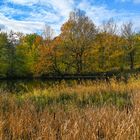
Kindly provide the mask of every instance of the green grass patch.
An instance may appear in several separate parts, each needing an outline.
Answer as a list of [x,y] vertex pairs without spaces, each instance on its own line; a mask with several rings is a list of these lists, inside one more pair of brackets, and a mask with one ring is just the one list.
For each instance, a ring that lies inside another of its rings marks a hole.
[[[131,97],[128,92],[124,93],[108,92],[104,92],[102,93],[94,93],[84,94],[80,95],[76,93],[59,93],[61,94],[54,96],[56,95],[50,96],[52,95],[44,95],[46,94],[41,95],[37,95],[37,96],[34,95],[27,97],[26,101],[27,100],[33,104],[37,110],[38,111],[42,111],[47,107],[49,108],[53,106],[60,106],[65,107],[72,106],[76,107],[75,106],[79,108],[84,107],[90,106],[91,107],[100,107],[108,105],[118,107],[116,108],[123,109],[127,107],[131,107],[132,105],[131,101]],[[20,99],[19,97],[17,104],[18,103],[19,106],[24,103],[25,98]]]

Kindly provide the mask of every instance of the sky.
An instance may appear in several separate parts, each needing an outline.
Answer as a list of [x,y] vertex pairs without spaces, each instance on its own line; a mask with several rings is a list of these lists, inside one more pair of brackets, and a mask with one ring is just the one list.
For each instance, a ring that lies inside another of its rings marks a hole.
[[57,35],[58,33],[59,35],[61,26],[67,21],[69,17],[69,13],[74,9],[80,9],[85,11],[87,16],[89,16],[97,26],[101,25],[102,22],[112,18],[120,25],[126,22],[132,21],[134,25],[135,30],[139,31],[140,29],[140,0],[0,0],[0,27],[2,31],[7,31],[8,33],[11,29],[12,30],[16,32],[31,33],[38,33],[42,32],[45,26],[46,25],[47,25],[51,26],[54,30]]

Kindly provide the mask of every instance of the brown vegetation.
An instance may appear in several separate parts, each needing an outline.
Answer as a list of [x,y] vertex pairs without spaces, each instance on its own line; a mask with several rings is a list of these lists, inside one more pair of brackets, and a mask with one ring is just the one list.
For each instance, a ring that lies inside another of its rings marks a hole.
[[1,91],[0,100],[0,139],[5,140],[13,140],[20,139],[24,140],[31,139],[43,140],[52,139],[58,139],[56,140],[66,139],[70,140],[79,139],[83,140],[87,139],[98,140],[104,139],[109,140],[133,140],[139,140],[140,138],[140,97],[139,88],[140,80],[138,79],[130,78],[128,84],[121,81],[119,82],[113,79],[108,82],[102,81],[90,82],[92,81],[82,82],[79,84],[76,82],[71,85],[67,85],[64,81],[61,84],[55,85],[53,87],[43,90],[37,89],[28,93],[22,94],[13,94],[5,93]]

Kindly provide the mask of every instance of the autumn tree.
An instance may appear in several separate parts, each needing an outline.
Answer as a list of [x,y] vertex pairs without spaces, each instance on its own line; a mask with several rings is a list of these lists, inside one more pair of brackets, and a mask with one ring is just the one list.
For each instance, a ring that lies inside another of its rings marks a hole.
[[113,19],[111,19],[103,23],[98,34],[96,36],[95,47],[96,45],[96,56],[95,54],[96,61],[97,71],[106,71],[115,69],[119,69],[121,66],[121,59],[123,55],[124,51],[123,50],[123,42],[124,44],[123,38],[120,37],[117,32],[117,26]]
[[122,29],[122,37],[124,37],[126,41],[125,44],[126,52],[125,52],[129,65],[129,66],[131,70],[134,69],[135,63],[136,48],[135,31],[134,33],[133,26],[132,22],[128,22],[130,23],[123,24]]
[[8,37],[6,33],[0,33],[0,77],[5,77],[7,75],[8,67],[9,67],[8,60],[8,49],[10,44],[8,40]]
[[16,33],[12,31],[10,31],[10,33],[8,35],[8,42],[9,40],[8,50],[7,54],[8,64],[9,65],[7,73],[7,77],[12,77],[16,76],[16,66],[15,68],[16,64],[16,58],[17,60],[16,53],[16,47],[19,43],[20,38],[22,37],[22,33]]
[[36,67],[36,74],[37,76],[41,75],[52,74],[58,74],[58,73],[60,74],[62,69],[60,68],[59,67],[60,59],[60,55],[59,50],[62,48],[59,48],[60,41],[60,37],[57,37],[53,38],[53,30],[49,27],[51,26],[46,26],[43,33],[43,38],[44,38],[43,42],[40,46],[38,50],[38,52],[39,56],[35,67]]
[[17,45],[16,50],[16,72],[18,76],[33,76],[35,72],[35,66],[38,59],[38,53],[39,47],[42,43],[42,37],[38,36],[40,35],[34,34],[29,34],[25,36],[24,36],[20,39],[20,43],[21,44]]
[[103,24],[97,28],[90,18],[86,16],[85,12],[77,9],[70,13],[68,21],[61,26],[61,32],[58,36],[54,37],[54,32],[50,26],[45,25],[44,29],[41,35],[35,34],[36,33],[23,35],[22,33],[17,33],[11,32],[7,34],[1,32],[0,35],[0,77],[13,77],[15,76],[20,77],[45,76],[50,74],[52,75],[75,74],[84,74],[98,72],[102,72],[118,70],[130,69],[132,70],[140,67],[140,34],[134,32],[133,25],[131,22],[122,25],[121,30],[117,25],[113,19],[103,22]]
[[136,54],[135,60],[135,64],[136,68],[140,68],[140,33],[136,33],[134,37],[135,41],[136,52],[135,56]]
[[87,64],[88,59],[87,61],[88,52],[89,53],[91,49],[92,43],[95,37],[97,31],[95,26],[93,22],[87,17],[83,11],[79,10],[75,10],[75,11],[70,13],[70,16],[68,21],[62,26],[61,31],[61,35],[60,35],[63,41],[64,49],[65,54],[66,58],[63,63],[67,64],[69,68],[69,66],[78,74],[84,72],[85,68],[86,68],[88,63]]

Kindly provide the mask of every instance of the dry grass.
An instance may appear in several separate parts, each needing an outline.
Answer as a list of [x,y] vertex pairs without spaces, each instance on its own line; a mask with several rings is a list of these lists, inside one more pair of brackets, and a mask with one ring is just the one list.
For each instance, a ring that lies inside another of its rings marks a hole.
[[[128,83],[118,82],[112,78],[109,83],[104,81],[89,82],[82,82],[80,85],[76,83],[69,86],[64,82],[48,89],[40,90],[39,89],[25,94],[20,94],[20,95],[5,93],[2,92],[0,96],[0,139],[5,140],[29,140],[27,139],[36,140],[62,140],[89,140],[139,140],[140,138],[140,80],[138,79],[131,78]],[[114,94],[113,96],[110,94]]]

